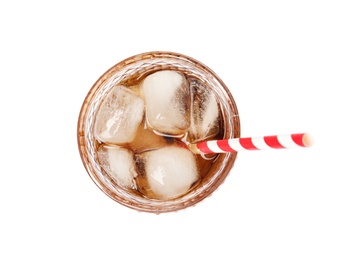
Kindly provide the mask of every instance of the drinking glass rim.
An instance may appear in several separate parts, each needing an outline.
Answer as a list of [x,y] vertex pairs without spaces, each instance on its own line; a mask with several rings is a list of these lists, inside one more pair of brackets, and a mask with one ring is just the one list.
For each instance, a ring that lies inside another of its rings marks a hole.
[[84,165],[90,177],[101,190],[111,198],[119,203],[131,208],[141,211],[160,213],[164,212],[175,211],[192,206],[212,194],[222,183],[229,173],[233,165],[236,158],[236,153],[232,153],[217,155],[221,160],[221,164],[214,175],[204,183],[201,183],[200,187],[192,190],[184,195],[172,200],[158,200],[141,197],[128,192],[124,189],[120,189],[112,184],[110,180],[104,176],[95,157],[95,145],[93,131],[94,119],[100,103],[104,94],[113,86],[119,83],[125,79],[130,80],[135,75],[139,74],[139,77],[143,77],[149,71],[149,67],[153,71],[167,69],[182,71],[200,78],[220,97],[221,113],[228,113],[226,118],[224,114],[222,116],[226,124],[225,131],[225,138],[232,138],[239,137],[240,133],[240,127],[238,111],[234,100],[229,90],[220,78],[212,70],[202,63],[188,56],[173,52],[167,52],[155,51],[138,54],[125,59],[116,64],[106,71],[94,84],[88,93],[82,106],[80,111],[77,130],[77,136],[79,152]]

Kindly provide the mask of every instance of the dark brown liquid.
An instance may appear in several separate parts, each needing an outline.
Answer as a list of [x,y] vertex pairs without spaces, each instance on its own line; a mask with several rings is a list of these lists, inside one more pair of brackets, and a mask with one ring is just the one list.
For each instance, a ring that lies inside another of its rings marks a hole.
[[[142,155],[147,152],[167,146],[178,146],[187,148],[187,144],[191,142],[194,137],[188,131],[179,136],[173,136],[165,134],[158,134],[147,126],[145,116],[144,117],[137,131],[135,139],[130,143],[119,145],[118,146],[125,148],[133,152],[137,175],[135,179],[134,189],[130,191],[138,195],[153,199],[161,199],[152,192],[147,182],[146,174]],[[210,171],[213,163],[216,159],[218,155],[202,155],[194,154],[198,171],[199,179],[192,185],[191,189],[195,187]],[[203,88],[203,83],[192,77],[191,78],[187,77],[190,86],[192,91],[198,93],[192,96],[192,102],[202,103],[201,102],[200,98],[203,93],[196,88],[196,84],[201,84],[201,88]],[[218,106],[219,111],[218,126],[218,132],[212,132],[208,138],[200,141],[211,139],[220,139],[223,137],[222,114],[220,110],[220,106]],[[135,94],[141,95],[140,86],[141,81],[134,85],[129,85],[122,81],[121,85],[125,86],[132,90]],[[97,143],[98,147],[104,145],[116,146],[113,144],[103,144],[98,141]],[[132,78],[130,83],[134,83]],[[116,185],[115,181],[111,182]]]

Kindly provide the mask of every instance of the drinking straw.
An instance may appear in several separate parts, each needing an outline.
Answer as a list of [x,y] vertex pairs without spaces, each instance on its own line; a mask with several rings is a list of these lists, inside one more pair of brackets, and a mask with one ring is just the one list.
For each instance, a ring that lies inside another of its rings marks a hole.
[[298,147],[308,147],[312,146],[313,142],[312,138],[309,134],[305,133],[297,133],[293,134],[281,135],[276,135],[256,137],[235,138],[231,139],[223,140],[211,140],[197,143],[193,144],[189,144],[189,149],[193,152],[197,154],[224,153],[233,152],[238,152],[242,150],[255,150],[274,149],[278,149]]

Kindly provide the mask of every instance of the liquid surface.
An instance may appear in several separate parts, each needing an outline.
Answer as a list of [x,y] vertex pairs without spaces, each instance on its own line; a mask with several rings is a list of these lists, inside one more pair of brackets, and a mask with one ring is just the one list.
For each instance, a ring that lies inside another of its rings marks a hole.
[[[97,114],[95,122],[95,136],[97,140],[98,154],[98,160],[105,175],[112,179],[114,184],[147,198],[162,200],[172,199],[184,195],[207,175],[216,156],[212,155],[206,157],[193,153],[187,148],[187,144],[212,139],[220,139],[223,134],[221,130],[221,112],[215,96],[210,89],[197,79],[174,71],[159,71],[148,76],[137,84],[129,85],[124,82],[120,85],[114,87],[103,100]],[[106,133],[105,137],[101,135],[101,131]]]

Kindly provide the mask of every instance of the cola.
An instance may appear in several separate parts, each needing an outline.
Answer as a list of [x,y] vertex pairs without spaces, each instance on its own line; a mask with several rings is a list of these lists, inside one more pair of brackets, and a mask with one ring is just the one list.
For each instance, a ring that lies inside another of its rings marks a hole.
[[225,179],[233,165],[236,155],[232,154],[211,155],[195,154],[188,149],[188,144],[214,139],[235,138],[240,136],[239,117],[233,98],[224,83],[206,66],[191,58],[180,54],[161,52],[151,52],[130,57],[116,65],[104,74],[95,84],[89,93],[84,103],[80,114],[78,128],[78,140],[80,151],[85,167],[96,184],[111,198],[124,205],[137,210],[158,213],[180,210],[193,205],[210,195]]

